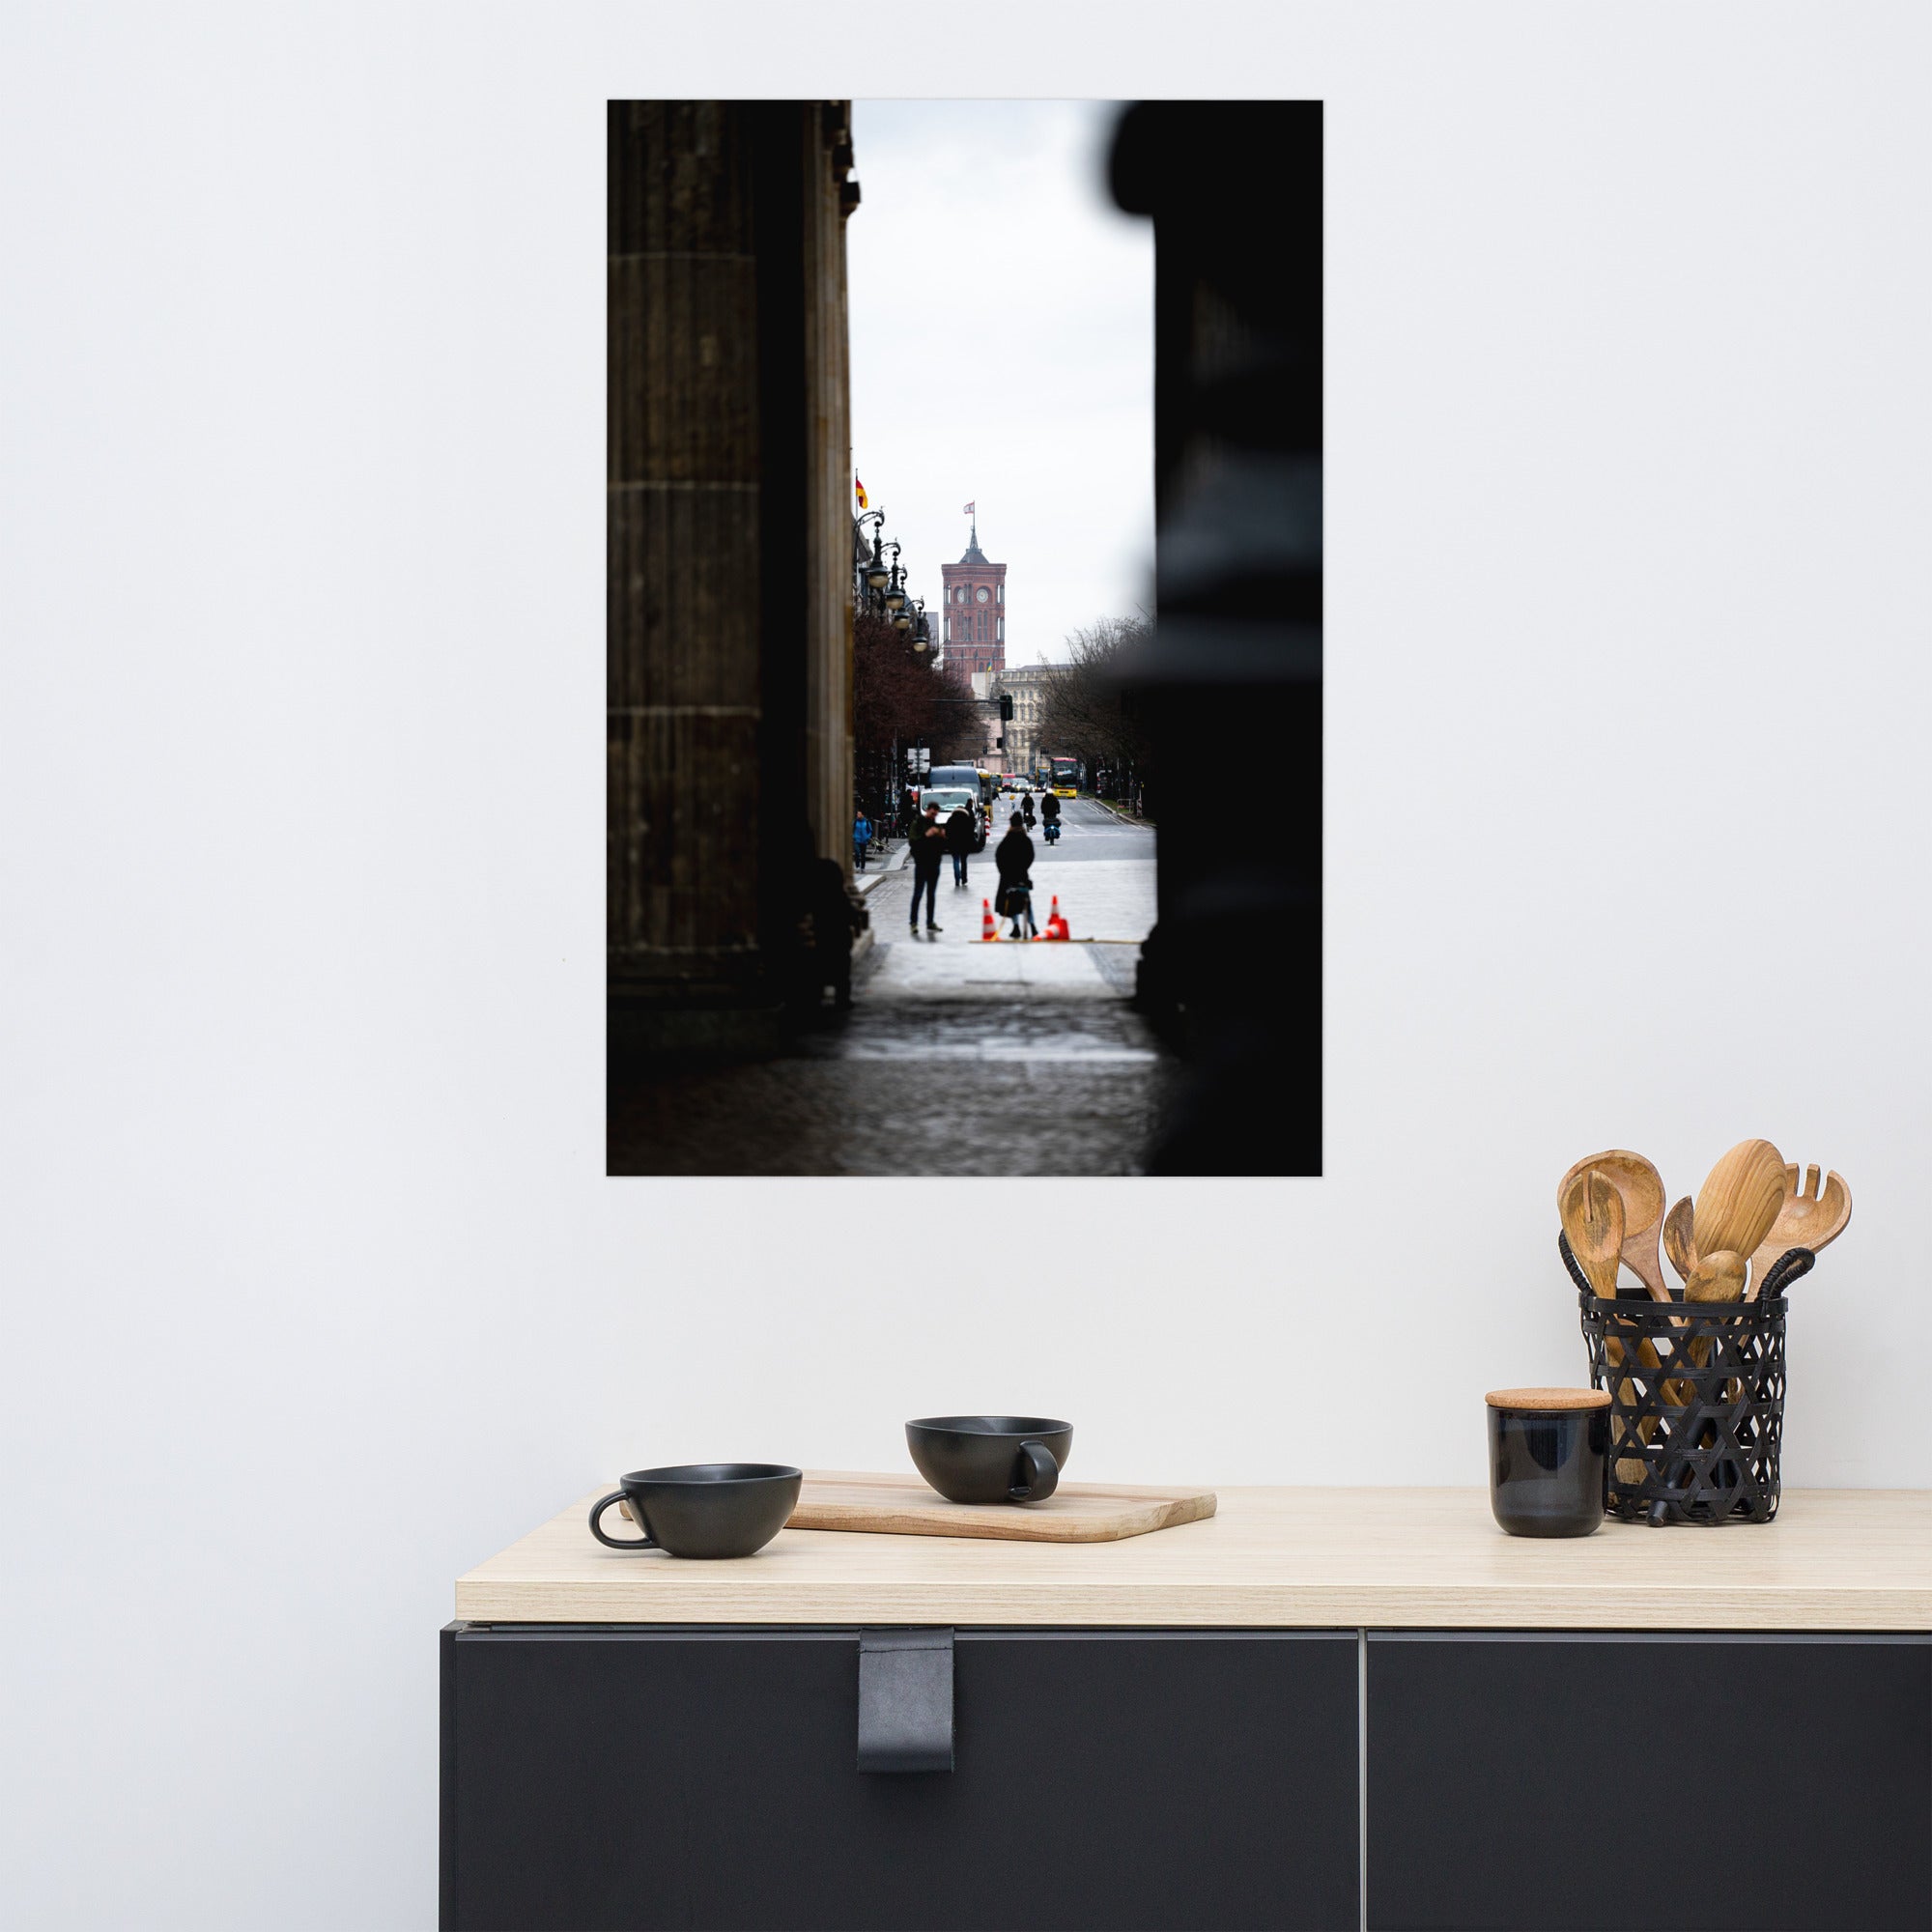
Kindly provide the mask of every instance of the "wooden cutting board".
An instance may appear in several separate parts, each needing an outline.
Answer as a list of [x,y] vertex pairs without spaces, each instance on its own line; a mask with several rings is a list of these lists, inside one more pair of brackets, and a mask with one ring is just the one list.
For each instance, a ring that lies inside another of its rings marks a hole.
[[945,1500],[916,1475],[808,1471],[786,1528],[1050,1542],[1094,1542],[1124,1539],[1213,1516],[1217,1500],[1213,1491],[1187,1488],[1065,1484],[1045,1502],[1012,1505],[963,1505]]

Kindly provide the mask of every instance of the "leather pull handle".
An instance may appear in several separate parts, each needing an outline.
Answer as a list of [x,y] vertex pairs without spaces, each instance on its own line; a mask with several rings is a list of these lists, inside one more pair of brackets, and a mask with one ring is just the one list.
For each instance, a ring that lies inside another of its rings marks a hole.
[[950,1629],[862,1632],[860,1644],[857,1769],[863,1774],[952,1773],[954,1760],[953,1709],[953,1632]]

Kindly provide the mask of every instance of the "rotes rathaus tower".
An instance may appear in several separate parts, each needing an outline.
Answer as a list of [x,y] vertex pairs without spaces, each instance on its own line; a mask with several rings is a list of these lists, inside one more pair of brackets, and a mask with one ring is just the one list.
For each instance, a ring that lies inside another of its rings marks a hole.
[[947,665],[968,672],[1005,670],[1005,597],[1006,564],[988,561],[978,544],[976,503],[967,504],[964,512],[973,518],[969,544],[959,562],[942,565],[945,627],[942,639]]

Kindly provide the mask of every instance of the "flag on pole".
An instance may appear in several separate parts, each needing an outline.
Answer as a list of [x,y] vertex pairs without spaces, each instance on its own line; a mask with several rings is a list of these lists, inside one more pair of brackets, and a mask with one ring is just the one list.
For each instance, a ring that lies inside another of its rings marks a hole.
[[868,498],[863,484],[855,469],[855,489],[859,506],[863,511],[868,507]]
[[970,502],[962,509],[962,514],[976,514],[976,502]]

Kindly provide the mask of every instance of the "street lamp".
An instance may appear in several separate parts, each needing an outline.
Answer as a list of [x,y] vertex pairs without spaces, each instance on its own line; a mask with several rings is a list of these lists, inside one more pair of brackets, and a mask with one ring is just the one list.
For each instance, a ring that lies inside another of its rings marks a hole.
[[[855,573],[873,593],[884,586],[888,575],[881,552],[880,539],[883,522],[883,510],[867,512],[854,519],[854,559]],[[872,526],[873,534],[868,558],[865,537],[867,525]]]
[[893,554],[893,563],[888,577],[882,580],[872,579],[868,572],[868,580],[876,589],[884,583],[884,606],[890,611],[898,612],[905,604],[903,574],[899,564],[899,546],[895,541],[888,546]]

